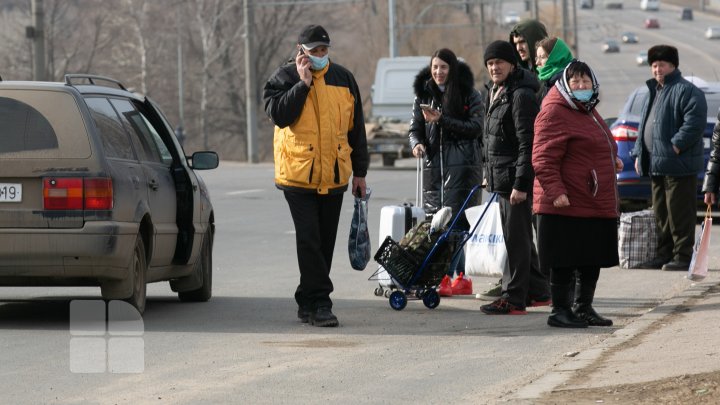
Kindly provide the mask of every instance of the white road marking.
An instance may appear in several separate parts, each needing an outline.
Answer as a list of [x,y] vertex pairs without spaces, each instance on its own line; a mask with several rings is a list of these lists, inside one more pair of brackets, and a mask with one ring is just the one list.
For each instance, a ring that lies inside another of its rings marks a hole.
[[226,193],[226,195],[237,195],[255,193],[264,191],[264,189],[250,189],[248,190],[242,190],[234,191]]

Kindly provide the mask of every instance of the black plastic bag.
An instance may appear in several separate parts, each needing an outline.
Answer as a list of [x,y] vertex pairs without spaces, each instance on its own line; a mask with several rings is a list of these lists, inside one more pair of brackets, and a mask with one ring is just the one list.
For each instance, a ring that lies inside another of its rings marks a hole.
[[361,271],[365,269],[371,257],[371,249],[367,218],[368,212],[368,203],[371,193],[371,189],[366,189],[366,195],[364,198],[354,197],[354,210],[351,223],[348,247],[350,262],[353,269]]

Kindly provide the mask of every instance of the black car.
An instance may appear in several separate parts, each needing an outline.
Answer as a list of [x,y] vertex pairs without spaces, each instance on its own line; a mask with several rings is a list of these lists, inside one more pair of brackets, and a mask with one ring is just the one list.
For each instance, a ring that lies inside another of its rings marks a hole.
[[146,300],[146,282],[168,281],[183,301],[206,301],[212,296],[212,252],[215,216],[206,185],[194,171],[218,167],[218,155],[213,152],[197,152],[187,158],[172,128],[154,101],[129,91],[120,83],[112,79],[89,75],[66,75],[64,82],[0,81],[0,120],[3,124],[0,146],[0,286],[99,286],[103,299],[124,299],[143,313]]

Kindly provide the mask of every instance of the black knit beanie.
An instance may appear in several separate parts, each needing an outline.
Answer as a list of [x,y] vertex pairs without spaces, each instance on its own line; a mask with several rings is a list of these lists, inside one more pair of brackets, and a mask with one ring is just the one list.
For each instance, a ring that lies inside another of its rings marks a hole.
[[651,47],[648,51],[648,64],[652,65],[656,61],[663,61],[671,63],[677,68],[679,65],[679,57],[677,48],[669,45],[658,45]]
[[517,65],[517,60],[514,49],[513,45],[506,41],[500,40],[496,40],[487,46],[484,53],[484,63],[487,64],[487,61],[491,59],[501,59],[507,61],[513,65]]

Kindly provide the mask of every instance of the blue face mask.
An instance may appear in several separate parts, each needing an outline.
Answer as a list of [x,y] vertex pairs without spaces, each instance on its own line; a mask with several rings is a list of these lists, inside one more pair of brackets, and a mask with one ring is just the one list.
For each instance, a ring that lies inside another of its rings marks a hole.
[[321,70],[326,67],[329,61],[329,56],[327,53],[325,56],[321,57],[316,57],[311,55],[307,55],[310,59],[312,65],[312,69],[315,70]]
[[593,94],[593,90],[574,90],[573,93],[573,97],[582,102],[585,102],[590,100]]

